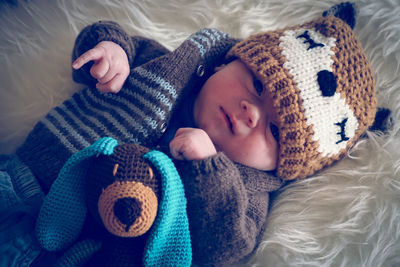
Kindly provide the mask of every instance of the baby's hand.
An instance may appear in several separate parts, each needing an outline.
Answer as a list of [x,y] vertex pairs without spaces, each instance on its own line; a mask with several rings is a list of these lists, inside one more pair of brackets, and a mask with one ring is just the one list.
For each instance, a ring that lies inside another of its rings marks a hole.
[[107,41],[102,41],[93,48],[87,51],[74,61],[72,65],[73,69],[78,69],[87,63],[93,60],[94,64],[90,70],[90,74],[99,82],[95,85],[97,89],[102,92],[111,92],[115,93],[119,92],[129,74],[130,70],[128,59],[126,53],[121,46],[113,42]]
[[211,156],[217,153],[215,147],[207,133],[204,130],[195,128],[181,128],[177,131],[175,136],[169,145],[171,154],[175,159],[184,160],[198,160],[206,158]]

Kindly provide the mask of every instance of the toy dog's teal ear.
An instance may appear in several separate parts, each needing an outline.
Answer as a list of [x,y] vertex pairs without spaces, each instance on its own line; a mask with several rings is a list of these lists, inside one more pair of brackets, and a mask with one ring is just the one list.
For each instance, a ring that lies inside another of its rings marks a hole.
[[87,209],[84,191],[85,177],[89,164],[90,158],[98,154],[111,155],[118,143],[114,138],[107,137],[98,140],[90,146],[72,155],[62,168],[57,178],[52,185],[48,194],[45,198],[36,223],[36,234],[39,242],[43,248],[49,251],[58,251],[67,247],[73,243],[79,235],[85,220]]
[[192,252],[188,218],[186,210],[187,202],[184,190],[184,186],[172,160],[166,155],[160,151],[152,150],[142,157],[149,160],[157,170],[161,176],[162,197],[159,204],[157,216],[152,227],[152,229],[146,244],[143,260],[143,266],[191,266],[192,256]]

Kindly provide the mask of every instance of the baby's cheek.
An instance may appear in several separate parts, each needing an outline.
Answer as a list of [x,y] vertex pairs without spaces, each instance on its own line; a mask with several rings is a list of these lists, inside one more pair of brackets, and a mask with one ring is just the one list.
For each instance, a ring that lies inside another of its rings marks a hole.
[[264,138],[255,138],[242,142],[236,142],[228,151],[224,151],[227,156],[234,161],[235,161],[247,166],[262,170],[272,170],[276,169],[278,156],[278,145],[276,144],[268,145]]

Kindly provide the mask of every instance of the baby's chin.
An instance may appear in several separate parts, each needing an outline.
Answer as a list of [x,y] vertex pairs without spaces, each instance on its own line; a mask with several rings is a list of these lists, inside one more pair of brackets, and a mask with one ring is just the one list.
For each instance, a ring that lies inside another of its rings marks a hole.
[[275,165],[277,164],[272,164],[268,163],[262,164],[246,163],[248,164],[244,163],[240,163],[242,164],[249,167],[257,169],[263,171],[271,171],[275,170],[277,166]]

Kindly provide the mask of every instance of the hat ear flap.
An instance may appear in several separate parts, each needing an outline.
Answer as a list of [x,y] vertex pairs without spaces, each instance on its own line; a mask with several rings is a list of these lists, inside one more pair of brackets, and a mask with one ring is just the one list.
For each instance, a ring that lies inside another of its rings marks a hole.
[[36,223],[36,233],[38,240],[42,247],[49,251],[58,251],[67,247],[73,243],[79,235],[85,220],[87,209],[85,195],[85,177],[91,158],[98,154],[110,155],[118,144],[117,140],[107,137],[98,140],[90,146],[72,155],[62,168],[57,178],[52,185],[48,194],[45,198]]
[[322,13],[323,17],[328,16],[334,16],[342,20],[348,24],[351,28],[352,29],[354,29],[356,22],[356,10],[354,4],[349,2],[344,2],[346,3],[341,3],[332,7],[324,12]]

